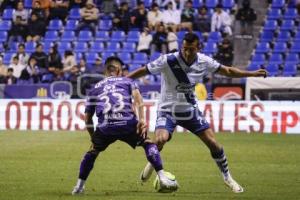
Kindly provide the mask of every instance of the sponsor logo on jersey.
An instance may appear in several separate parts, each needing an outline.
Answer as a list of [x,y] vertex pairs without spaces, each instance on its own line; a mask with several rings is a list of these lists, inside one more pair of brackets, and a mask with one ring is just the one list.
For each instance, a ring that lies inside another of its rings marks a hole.
[[194,84],[180,83],[176,86],[176,90],[179,92],[183,93],[187,93],[192,92],[194,88]]

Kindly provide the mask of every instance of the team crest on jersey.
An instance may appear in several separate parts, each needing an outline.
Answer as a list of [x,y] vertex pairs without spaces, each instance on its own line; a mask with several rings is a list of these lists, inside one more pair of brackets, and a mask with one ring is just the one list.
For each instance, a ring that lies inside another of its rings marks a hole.
[[179,83],[176,87],[176,90],[179,92],[184,93],[188,93],[193,91],[194,85],[194,84],[183,83]]

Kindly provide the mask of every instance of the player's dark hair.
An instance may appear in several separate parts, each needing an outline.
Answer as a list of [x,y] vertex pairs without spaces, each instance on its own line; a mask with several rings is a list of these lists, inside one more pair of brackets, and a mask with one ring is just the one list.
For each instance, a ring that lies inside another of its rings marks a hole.
[[111,62],[116,61],[120,63],[122,67],[124,64],[123,62],[119,57],[115,56],[111,56],[106,59],[104,64],[106,65],[104,66],[110,65]]
[[105,75],[107,76],[111,76],[113,72],[114,73],[118,72],[118,68],[116,66],[108,64],[107,66],[106,64],[105,71]]
[[188,43],[192,43],[196,41],[198,41],[199,44],[200,42],[199,37],[194,33],[186,33],[184,36],[183,40],[187,42]]

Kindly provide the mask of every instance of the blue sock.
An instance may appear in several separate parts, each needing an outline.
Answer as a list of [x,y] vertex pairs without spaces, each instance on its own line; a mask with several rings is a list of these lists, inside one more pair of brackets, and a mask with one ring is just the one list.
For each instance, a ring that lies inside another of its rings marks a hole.
[[229,172],[228,166],[227,159],[224,152],[223,147],[220,151],[216,152],[211,152],[211,154],[217,165],[225,178],[228,176]]
[[81,162],[79,176],[80,179],[85,180],[87,179],[92,169],[93,169],[94,163],[97,157],[97,154],[91,153],[92,152],[87,152],[84,157],[82,161]]
[[157,147],[157,145],[148,143],[144,145],[144,148],[147,159],[152,165],[154,167],[155,171],[158,171],[163,169],[162,161],[160,155],[160,153]]

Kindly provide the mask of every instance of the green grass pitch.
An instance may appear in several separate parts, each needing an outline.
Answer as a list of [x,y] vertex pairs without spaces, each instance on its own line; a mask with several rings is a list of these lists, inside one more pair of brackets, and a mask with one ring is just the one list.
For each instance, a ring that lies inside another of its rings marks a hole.
[[226,134],[217,134],[218,141],[223,144],[229,161],[229,166],[234,177],[245,188],[245,192],[241,194],[234,194],[224,185],[218,170],[211,158],[207,148],[194,136],[190,134],[175,134],[171,142],[166,145],[162,153],[165,169],[175,174],[181,187],[176,193],[168,194],[156,193],[152,185],[153,175],[151,182],[141,185],[138,181],[139,174],[146,162],[142,148],[133,150],[124,143],[118,142],[112,145],[98,157],[94,168],[86,185],[86,193],[82,196],[71,197],[70,193],[77,179],[79,164],[84,153],[89,147],[89,135],[81,132],[23,132],[1,131],[0,136],[0,200],[52,200],[60,199],[64,200],[73,199],[138,200],[177,199],[187,200],[191,199],[206,200],[216,200],[239,199],[256,200],[260,199],[267,200],[293,200],[300,199],[300,135],[290,135]]

